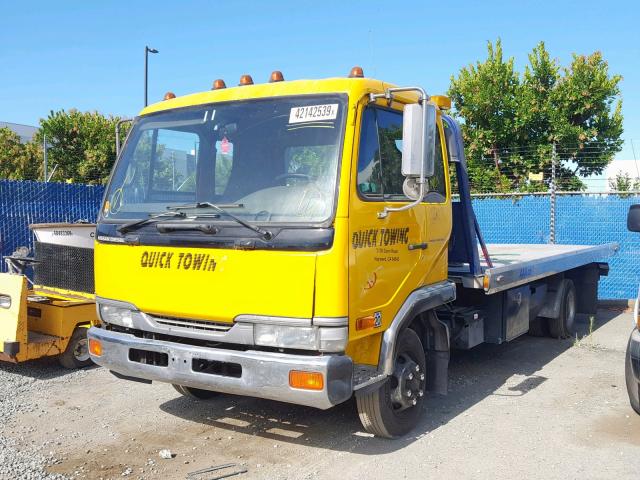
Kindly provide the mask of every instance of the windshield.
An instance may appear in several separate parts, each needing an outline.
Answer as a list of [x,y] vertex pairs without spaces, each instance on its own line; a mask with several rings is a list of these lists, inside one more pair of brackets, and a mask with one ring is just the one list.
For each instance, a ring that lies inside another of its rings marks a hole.
[[[288,97],[230,102],[183,108],[141,117],[135,123],[111,179],[102,216],[103,220],[130,220],[141,219],[179,205],[206,202],[218,205],[245,221],[261,223],[278,222],[320,223],[329,219],[333,214],[340,149],[344,127],[345,97],[337,95]],[[225,217],[210,215],[207,221],[224,221]],[[195,209],[185,211],[188,215],[201,213]]]

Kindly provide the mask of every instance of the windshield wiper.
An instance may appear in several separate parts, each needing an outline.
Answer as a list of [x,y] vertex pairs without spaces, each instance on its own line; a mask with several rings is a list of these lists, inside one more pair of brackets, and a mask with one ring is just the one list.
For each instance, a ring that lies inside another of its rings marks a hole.
[[[171,211],[176,211],[190,209],[211,208],[219,213],[228,217],[235,221],[239,224],[257,233],[265,240],[270,240],[273,236],[272,232],[251,224],[235,216],[218,205],[208,202],[196,202],[198,203],[176,206],[170,206],[166,207]],[[241,208],[243,204],[223,205],[227,208]]]
[[125,233],[136,229],[153,221],[168,217],[174,218],[177,217],[182,218],[186,218],[186,214],[184,212],[174,211],[170,211],[168,212],[163,212],[151,215],[147,218],[127,223],[117,227],[117,231],[121,233]]

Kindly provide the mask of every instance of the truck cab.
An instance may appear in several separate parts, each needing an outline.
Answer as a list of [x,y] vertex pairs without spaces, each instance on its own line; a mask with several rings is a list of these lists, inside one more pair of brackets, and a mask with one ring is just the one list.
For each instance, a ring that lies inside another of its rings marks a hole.
[[[463,316],[486,292],[497,293],[502,306],[503,293],[513,287],[524,289],[547,275],[564,282],[560,268],[541,271],[525,264],[524,273],[511,280],[512,261],[495,275],[471,208],[460,129],[446,113],[451,104],[445,96],[430,96],[420,87],[399,87],[366,78],[357,66],[347,78],[286,81],[275,71],[268,83],[256,84],[246,75],[231,89],[218,79],[211,91],[167,99],[148,107],[136,118],[110,178],[97,225],[95,251],[96,299],[102,326],[88,331],[91,358],[124,379],[171,382],[181,394],[202,399],[222,392],[260,397],[325,409],[349,399],[355,392],[362,424],[370,432],[387,438],[405,434],[416,424],[426,390],[444,393],[450,347],[460,323],[450,307],[460,293],[465,301],[458,312]],[[518,318],[518,335],[529,330],[529,316],[540,313],[544,301],[564,295],[546,285]],[[583,251],[581,258],[564,264],[564,269],[588,268],[598,276],[602,270],[594,261],[606,251]],[[477,312],[470,320],[476,331],[463,346],[483,342],[485,329]],[[460,201],[452,205],[450,169],[456,170]],[[494,341],[510,340],[494,329]],[[453,272],[448,264],[453,251],[456,268]],[[557,307],[549,316],[562,317]],[[505,317],[500,308],[495,321]],[[479,250],[486,254],[482,265]]]

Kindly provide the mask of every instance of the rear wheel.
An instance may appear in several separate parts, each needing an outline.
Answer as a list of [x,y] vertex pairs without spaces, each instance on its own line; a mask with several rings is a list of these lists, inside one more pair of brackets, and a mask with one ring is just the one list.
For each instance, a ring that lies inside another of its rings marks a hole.
[[563,295],[560,307],[560,311],[557,318],[548,320],[549,331],[551,336],[558,339],[571,337],[575,332],[576,304],[576,293],[574,285],[571,280],[565,279],[564,284]]
[[77,369],[87,367],[93,363],[90,357],[88,348],[87,331],[89,329],[82,327],[77,327],[74,331],[64,352],[59,357],[59,362],[64,368],[71,369]]
[[175,390],[179,392],[182,395],[189,398],[199,400],[207,400],[213,398],[218,395],[218,392],[185,386],[174,384],[172,384]]
[[380,437],[391,438],[399,437],[407,433],[414,428],[422,412],[426,379],[426,366],[425,353],[421,342],[417,334],[412,329],[405,329],[399,336],[396,349],[393,374],[384,384],[374,391],[357,397],[357,404],[360,420],[366,431]]
[[634,376],[631,362],[632,362],[630,349],[631,345],[631,338],[630,338],[627,346],[625,362],[625,380],[631,406],[636,413],[640,414],[640,385]]

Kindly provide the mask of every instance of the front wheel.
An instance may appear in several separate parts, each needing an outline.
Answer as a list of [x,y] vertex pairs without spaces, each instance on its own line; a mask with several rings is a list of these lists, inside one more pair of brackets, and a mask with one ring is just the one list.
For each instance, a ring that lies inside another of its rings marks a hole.
[[357,397],[357,406],[361,422],[366,431],[380,437],[391,438],[397,438],[411,431],[415,426],[422,412],[426,380],[426,361],[423,346],[417,334],[412,329],[405,329],[399,336],[396,348],[393,374],[377,389],[369,393],[363,394]]

